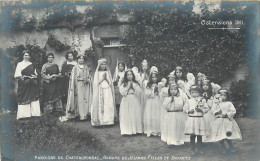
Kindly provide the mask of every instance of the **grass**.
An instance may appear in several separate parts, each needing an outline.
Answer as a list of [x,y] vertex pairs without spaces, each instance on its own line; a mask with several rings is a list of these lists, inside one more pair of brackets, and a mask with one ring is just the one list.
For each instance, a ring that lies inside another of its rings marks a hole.
[[13,143],[16,154],[15,153],[15,158],[22,158],[28,154],[33,155],[40,155],[49,154],[56,155],[54,154],[65,155],[71,154],[76,155],[96,155],[105,153],[102,143],[97,140],[94,136],[85,132],[83,133],[80,129],[66,126],[62,126],[57,124],[59,114],[55,114],[47,115],[41,117],[25,119],[25,120],[14,121],[13,132]]

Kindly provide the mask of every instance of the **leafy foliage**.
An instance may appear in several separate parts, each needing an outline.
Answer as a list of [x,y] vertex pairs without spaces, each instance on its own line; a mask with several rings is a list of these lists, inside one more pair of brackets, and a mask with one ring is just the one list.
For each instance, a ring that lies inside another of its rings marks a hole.
[[[205,73],[207,76],[215,78],[220,83],[236,69],[241,63],[245,63],[246,57],[247,55],[245,49],[246,42],[245,39],[245,26],[241,26],[241,29],[237,32],[231,32],[227,30],[209,30],[208,27],[220,27],[217,25],[209,26],[200,24],[202,20],[212,21],[216,21],[235,20],[239,18],[243,20],[246,11],[237,9],[233,10],[229,8],[220,10],[213,14],[208,12],[205,12],[203,17],[197,15],[192,12],[192,3],[186,3],[185,5],[179,4],[174,6],[168,5],[158,2],[154,2],[146,5],[138,5],[133,8],[134,23],[128,35],[124,41],[127,45],[125,48],[129,49],[131,55],[132,53],[138,62],[140,62],[144,59],[148,60],[149,64],[156,65],[163,76],[168,75],[178,64],[189,72],[195,73],[200,72]],[[221,27],[227,27],[227,25],[221,25]]]
[[249,78],[244,79],[246,80],[240,80],[236,82],[232,82],[230,88],[231,99],[234,104],[235,107],[237,111],[236,115],[237,117],[241,117],[245,116],[252,115],[252,112],[253,108],[251,104],[250,106],[250,96],[252,95],[250,91],[250,87],[251,83],[250,84]]
[[45,56],[46,51],[39,46],[35,44],[27,44],[25,45],[21,44],[17,44],[16,46],[7,49],[8,54],[14,57],[15,64],[23,60],[23,56],[22,52],[25,50],[29,52],[31,57],[31,61],[37,69],[39,72],[42,66],[45,62],[43,60],[44,54]]
[[60,52],[67,50],[71,48],[69,45],[63,43],[56,39],[54,35],[50,34],[48,38],[47,43],[51,48],[55,49],[55,51]]

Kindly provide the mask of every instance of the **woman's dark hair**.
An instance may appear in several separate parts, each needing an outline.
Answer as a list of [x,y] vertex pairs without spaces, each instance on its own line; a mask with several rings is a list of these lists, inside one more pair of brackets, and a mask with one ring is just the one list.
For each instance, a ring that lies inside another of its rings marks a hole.
[[48,53],[47,55],[47,59],[50,55],[51,56],[54,58],[54,54],[52,53]]
[[66,60],[68,60],[68,57],[70,53],[73,57],[74,60],[75,56],[74,52],[70,51],[68,52],[67,52],[65,56]]
[[119,62],[118,65],[119,67],[120,63],[124,68],[125,71],[126,65],[124,62]]
[[135,76],[132,70],[127,70],[126,72],[125,70],[124,79],[123,77],[123,82],[122,82],[124,87],[126,87],[128,82],[127,75],[128,72],[131,72],[133,76],[133,77],[132,81],[139,85],[140,86],[138,82],[136,81]]
[[25,49],[22,53],[22,56],[26,55],[24,54],[27,53],[30,55],[32,55],[26,50]]
[[[186,81],[186,79],[184,71],[180,66],[177,66],[175,69],[174,75],[175,77],[175,82],[177,83],[178,80],[181,80]],[[176,74],[177,72],[178,69],[181,73],[182,71],[182,75],[179,79],[179,76],[178,78]]]
[[158,73],[151,73],[149,77],[149,80],[147,84],[146,88],[151,88],[153,83],[152,78],[153,74],[154,75],[157,77],[157,81],[156,84],[160,83],[159,82],[159,77]]
[[80,57],[84,57],[83,58],[85,62],[86,58],[84,55],[77,55],[77,61]]
[[207,98],[205,99],[209,99],[213,94],[212,93],[212,86],[210,82],[208,80],[208,83],[207,83],[209,87],[207,91],[204,91],[203,88],[203,84],[206,84],[202,82],[204,81],[202,81],[200,85],[202,92],[202,93],[207,92]]

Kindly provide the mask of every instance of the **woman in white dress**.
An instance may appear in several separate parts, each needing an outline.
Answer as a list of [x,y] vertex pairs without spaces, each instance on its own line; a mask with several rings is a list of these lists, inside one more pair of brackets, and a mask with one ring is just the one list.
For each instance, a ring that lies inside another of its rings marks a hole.
[[69,85],[68,92],[68,96],[66,110],[66,118],[68,119],[72,118],[79,117],[80,120],[86,120],[90,112],[90,108],[92,100],[92,83],[90,74],[89,69],[84,63],[84,55],[79,55],[77,56],[78,64],[74,66],[71,72],[70,80]]
[[38,76],[35,68],[31,62],[29,61],[30,57],[30,55],[27,51],[23,51],[23,61],[19,62],[17,65],[15,72],[14,78],[18,80],[18,84],[16,84],[16,90],[18,103],[17,118],[17,119],[26,118],[33,116],[41,116],[40,106],[39,101],[39,91],[37,85],[37,76]]
[[114,121],[117,116],[116,113],[115,96],[114,91],[113,82],[110,70],[109,69],[106,64],[106,59],[101,59],[99,60],[98,61],[98,65],[94,76],[93,87],[93,99],[91,109],[91,123],[93,126],[112,125],[114,124]]
[[140,99],[141,93],[141,89],[138,82],[135,80],[135,76],[133,71],[129,69],[125,73],[123,81],[119,89],[121,94],[123,97],[120,106],[120,127],[121,135],[131,135],[139,133],[143,133],[142,121],[141,116],[141,104]]

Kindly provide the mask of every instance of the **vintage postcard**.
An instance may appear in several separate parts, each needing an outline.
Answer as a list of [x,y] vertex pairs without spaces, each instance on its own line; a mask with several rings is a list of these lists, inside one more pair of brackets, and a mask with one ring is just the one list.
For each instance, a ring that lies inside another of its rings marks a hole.
[[1,160],[6,161],[75,161],[79,160],[90,161],[160,161],[189,160],[216,161],[220,160],[253,161],[260,161],[260,109],[260,79],[259,75],[260,33],[260,3],[256,1],[105,1],[44,0],[1,0],[0,5],[0,22],[1,108]]

